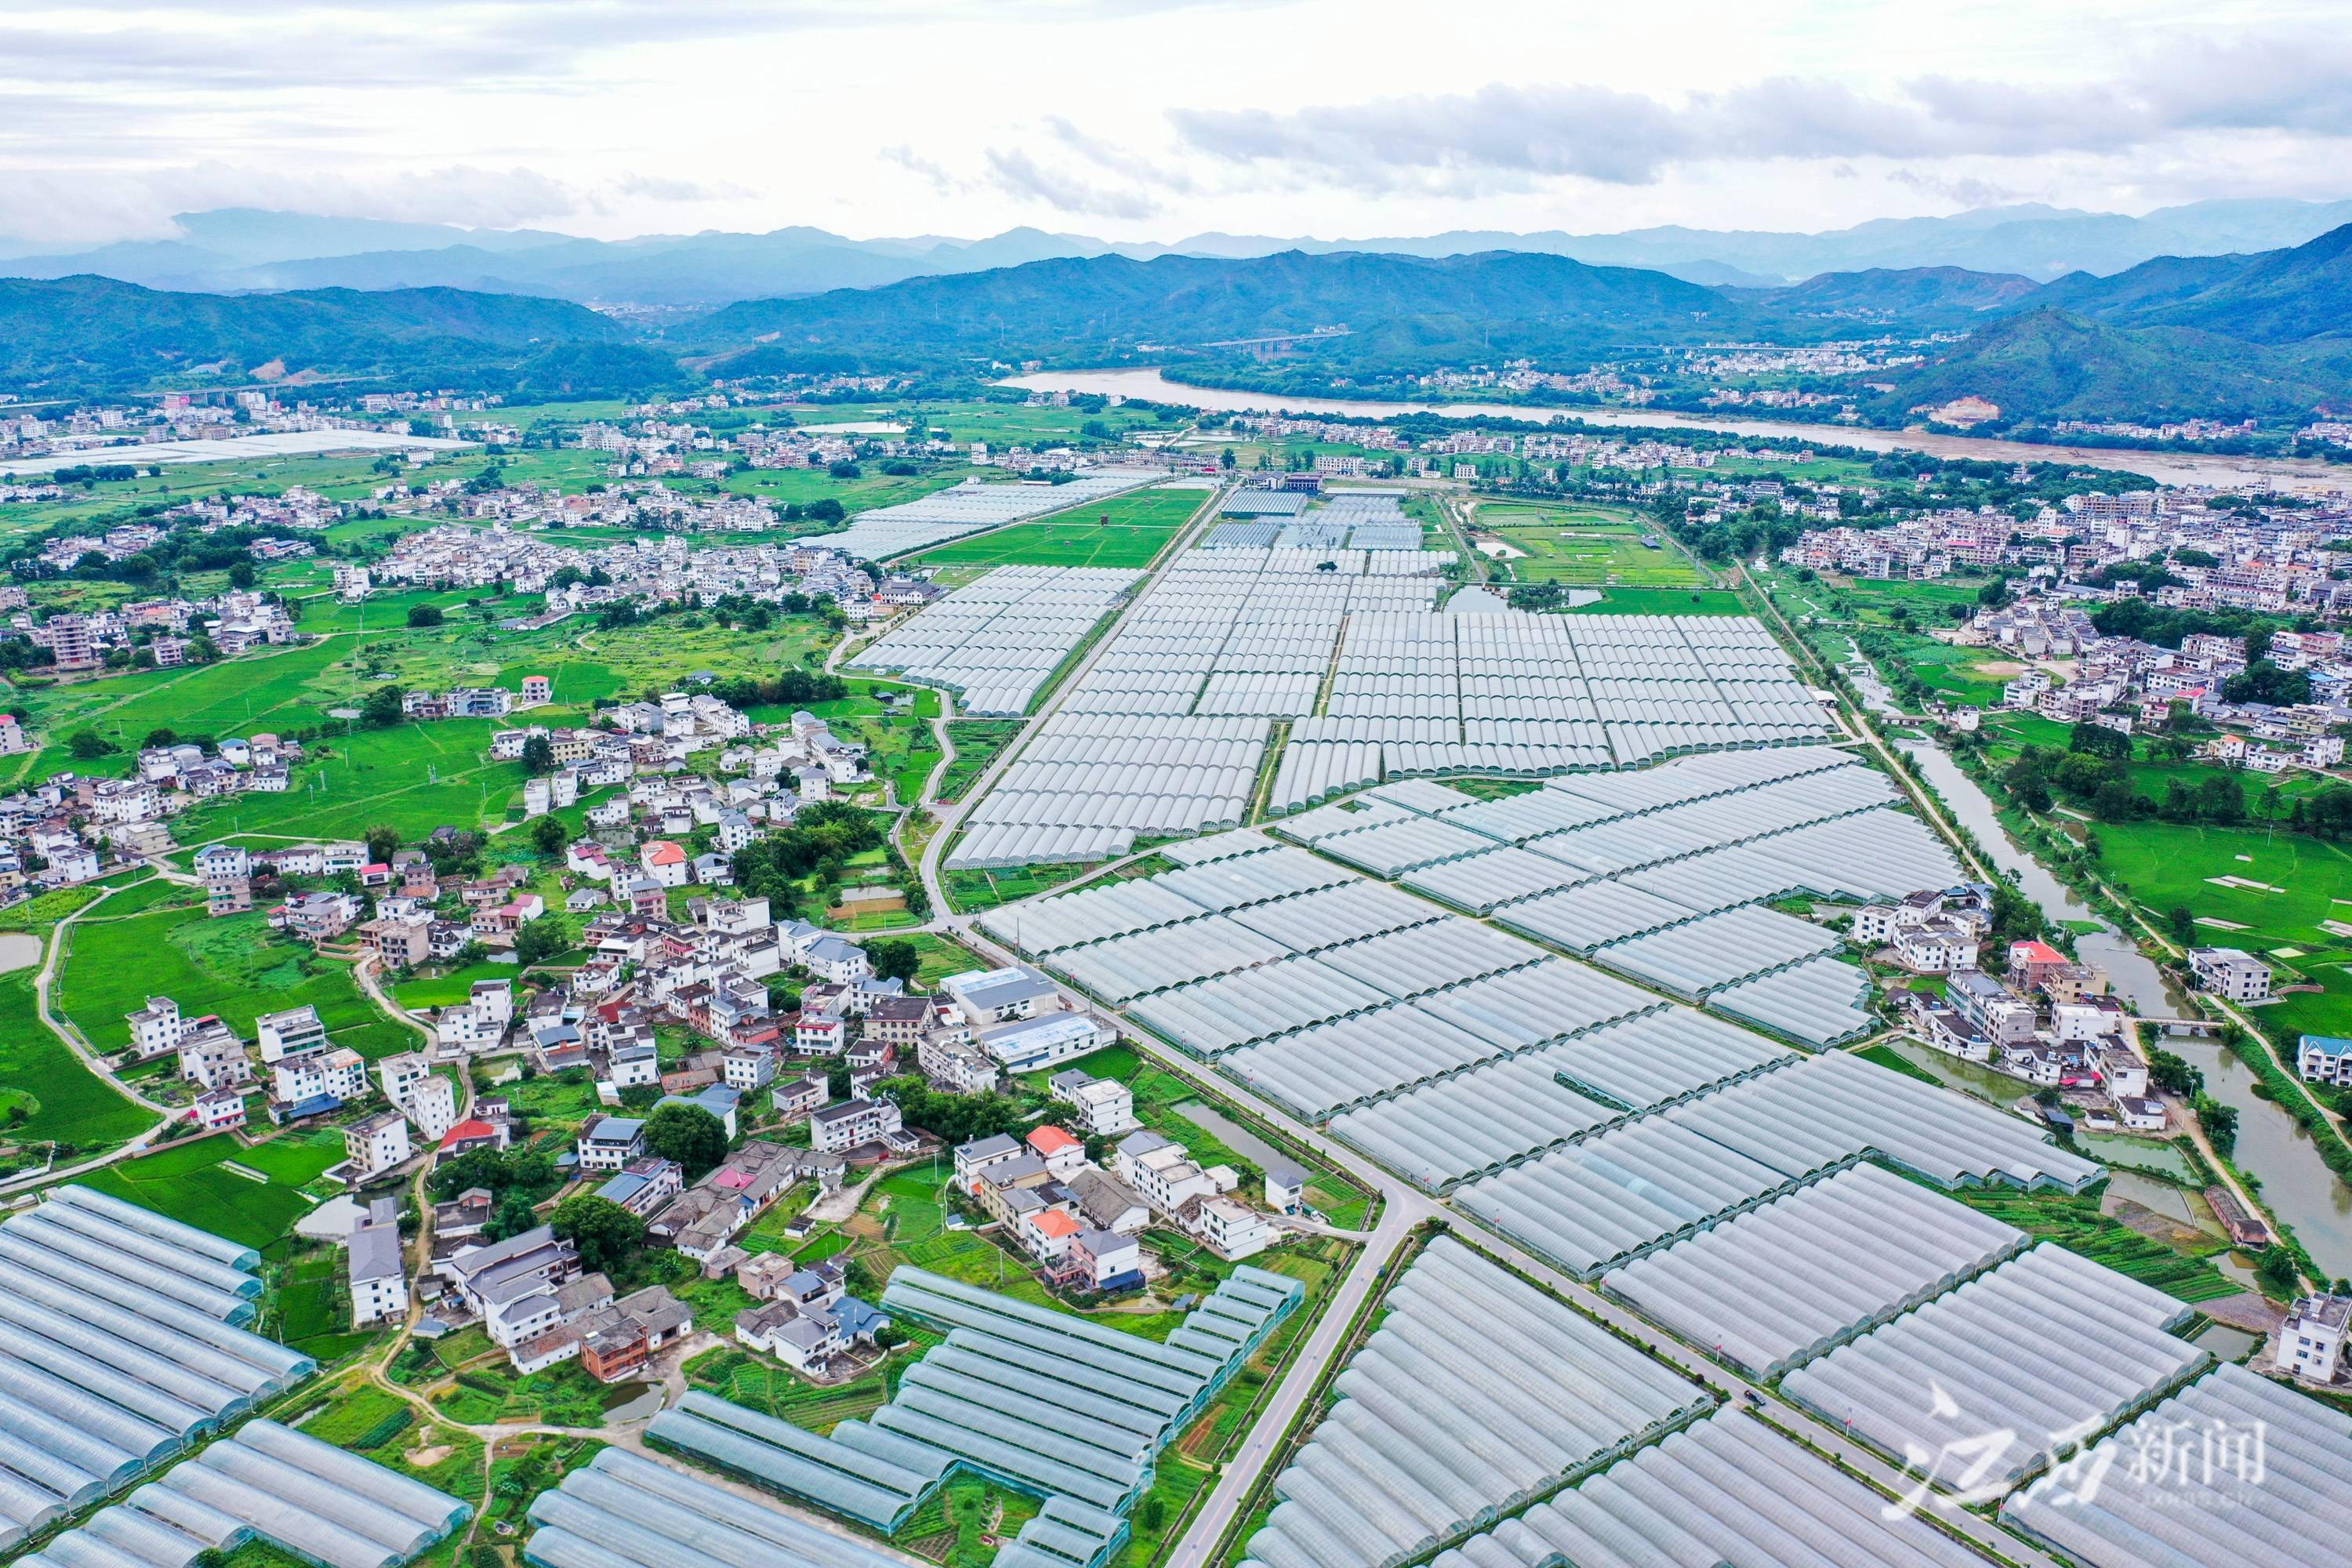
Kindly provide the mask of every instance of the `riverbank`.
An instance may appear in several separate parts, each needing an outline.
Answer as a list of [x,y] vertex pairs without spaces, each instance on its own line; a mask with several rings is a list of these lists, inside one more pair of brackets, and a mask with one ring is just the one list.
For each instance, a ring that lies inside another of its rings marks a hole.
[[1896,431],[1754,418],[1705,416],[1630,408],[1556,408],[1496,404],[1383,401],[1278,395],[1171,381],[1157,368],[1042,372],[1008,379],[1003,384],[1032,391],[1097,394],[1227,412],[1324,414],[1373,418],[1427,414],[1451,418],[1545,422],[1556,416],[1592,425],[1658,431],[1704,431],[1758,439],[1788,439],[1874,453],[1914,452],[1944,458],[2016,463],[2043,462],[2139,474],[2168,486],[2254,487],[2308,492],[2352,489],[2352,474],[2318,460],[2250,458],[2028,443],[1907,430]]

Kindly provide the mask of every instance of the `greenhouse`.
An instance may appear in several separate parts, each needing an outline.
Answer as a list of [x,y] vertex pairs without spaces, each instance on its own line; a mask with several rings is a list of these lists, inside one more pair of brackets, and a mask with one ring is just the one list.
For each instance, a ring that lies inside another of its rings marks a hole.
[[232,1552],[256,1540],[323,1568],[400,1568],[462,1527],[472,1515],[472,1506],[405,1476],[271,1421],[253,1420],[230,1439],[216,1443],[24,1561],[39,1568],[187,1568],[206,1552]]
[[1672,1564],[1805,1565],[1809,1568],[1983,1568],[1984,1558],[1923,1516],[1891,1513],[1883,1496],[1739,1412],[1727,1409],[1694,1424],[1434,1559],[1433,1568],[1544,1568],[1568,1562],[1577,1568],[1666,1568]]
[[1752,1377],[1771,1377],[1939,1294],[2026,1247],[2026,1234],[1879,1168],[1862,1164],[1839,1173],[1607,1273],[1603,1288]]
[[609,1447],[531,1503],[528,1517],[534,1530],[522,1547],[522,1560],[537,1568],[701,1568],[715,1563],[730,1568],[897,1568],[900,1559],[731,1492],[690,1474],[620,1449]]
[[1273,1484],[1276,1506],[1245,1548],[1248,1561],[1264,1568],[1380,1568],[1427,1551],[1539,1495],[1571,1472],[1639,1444],[1712,1406],[1707,1393],[1540,1290],[1481,1258],[1453,1238],[1441,1237],[1428,1246],[1385,1298],[1386,1317],[1332,1384],[1337,1403]]
[[[250,1319],[258,1282],[237,1267],[251,1251],[79,1186],[68,1186],[0,1229],[0,1542],[21,1537],[135,1481],[316,1371],[311,1359],[231,1323]],[[185,1287],[176,1292],[162,1288],[159,1278]]]
[[959,711],[970,716],[1019,717],[1027,711],[1038,690],[1138,580],[1136,572],[1008,564],[937,600],[858,653],[848,663],[851,669],[886,672],[954,691]]
[[[2081,1466],[2063,1475],[2045,1476],[2001,1504],[2001,1521],[2090,1568],[2137,1568],[2154,1563],[2171,1568],[2241,1568],[2250,1563],[2332,1568],[2345,1561],[2344,1502],[2352,1486],[2352,1416],[2237,1364],[2222,1364],[2093,1447]],[[2185,1452],[2190,1462],[2150,1465],[2137,1458]]]
[[[2046,1242],[1788,1373],[1780,1385],[1787,1397],[1891,1456],[1958,1450],[1972,1455],[1967,1481],[1943,1472],[1930,1478],[1944,1487],[1998,1488],[2011,1484],[2060,1442],[2080,1438],[2132,1415],[2213,1362],[2210,1355],[2171,1332],[2195,1317],[2194,1309],[2170,1296]],[[2001,1435],[2006,1441],[1987,1449],[1987,1435]]]
[[1020,482],[992,483],[974,479],[908,502],[858,513],[847,529],[824,536],[824,546],[863,560],[878,561],[923,550],[969,534],[1071,509],[1160,482],[1168,476],[1160,469],[1101,468],[1090,470],[1059,484]]

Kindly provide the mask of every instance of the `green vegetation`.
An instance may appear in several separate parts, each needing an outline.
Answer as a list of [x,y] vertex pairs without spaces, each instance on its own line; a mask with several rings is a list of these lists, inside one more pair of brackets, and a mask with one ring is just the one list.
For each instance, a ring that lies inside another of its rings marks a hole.
[[960,802],[998,757],[1021,736],[1025,722],[1015,720],[958,720],[950,721],[946,728],[954,756],[940,775],[936,798],[944,803]]
[[89,921],[73,927],[58,991],[58,1009],[101,1051],[121,1050],[130,1043],[125,1014],[140,1009],[150,995],[169,995],[189,1017],[215,1014],[249,1041],[257,1016],[308,1004],[316,1007],[331,1036],[372,1058],[412,1047],[415,1035],[384,1018],[358,988],[348,965],[272,932],[260,911],[213,920],[200,911],[160,910],[119,921]]
[[138,1159],[121,1162],[78,1178],[81,1183],[207,1231],[259,1249],[271,1247],[286,1237],[294,1224],[314,1205],[299,1190],[316,1181],[327,1168],[343,1160],[345,1152],[339,1130],[326,1128],[286,1133],[248,1150],[226,1134],[180,1141]]
[[1139,569],[1150,565],[1207,498],[1198,489],[1150,489],[1106,500],[1033,522],[1013,525],[940,545],[905,563],[915,568],[1018,564]]
[[42,1140],[57,1142],[61,1155],[96,1151],[127,1141],[153,1125],[156,1117],[110,1089],[37,1018],[32,968],[0,975],[0,1143],[19,1146]]
[[1496,555],[1496,569],[1511,581],[1597,586],[1678,587],[1701,585],[1705,580],[1680,549],[1667,541],[1659,526],[1625,509],[1582,506],[1541,506],[1483,503],[1475,513],[1475,528],[1514,552]]
[[2226,1241],[2217,1237],[2192,1247],[2176,1247],[2101,1214],[2099,1198],[2047,1192],[2027,1194],[2003,1187],[1964,1188],[1954,1194],[1975,1209],[2027,1232],[2039,1240],[2053,1241],[2073,1252],[2192,1303],[2240,1293],[2241,1287],[2219,1272],[2210,1262],[2212,1256],[2228,1249]]
[[1097,870],[1098,863],[1071,863],[1015,868],[949,869],[942,874],[942,882],[951,905],[960,912],[975,913],[1049,890]]

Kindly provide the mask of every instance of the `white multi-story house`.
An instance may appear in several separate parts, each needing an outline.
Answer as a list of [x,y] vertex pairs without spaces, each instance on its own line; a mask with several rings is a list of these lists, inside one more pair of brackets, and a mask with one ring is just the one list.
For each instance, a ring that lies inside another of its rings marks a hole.
[[1114,1136],[1136,1130],[1140,1125],[1134,1114],[1132,1094],[1127,1085],[1111,1079],[1097,1079],[1080,1069],[1069,1069],[1055,1075],[1047,1081],[1053,1099],[1074,1108],[1073,1119],[1091,1135]]
[[362,1181],[405,1163],[413,1153],[406,1120],[397,1111],[385,1111],[348,1125],[343,1131],[349,1162],[354,1180]]
[[409,1300],[406,1277],[397,1224],[397,1205],[393,1198],[375,1199],[368,1214],[354,1226],[346,1240],[354,1329],[361,1329],[376,1322],[404,1321]]
[[131,1029],[131,1051],[142,1061],[178,1050],[183,1037],[184,1026],[181,1012],[176,1003],[170,997],[150,997],[144,1009],[125,1016]]
[[852,1100],[817,1109],[810,1114],[811,1147],[818,1152],[838,1152],[887,1139],[902,1131],[902,1122],[898,1106],[887,1100]]
[[2298,1299],[2281,1327],[2275,1364],[2298,1378],[2321,1384],[2334,1383],[2340,1370],[2347,1332],[2352,1332],[2352,1296],[2329,1294]]
[[314,1006],[307,1005],[295,1008],[259,1016],[256,1022],[257,1035],[264,1065],[273,1064],[284,1058],[317,1050],[327,1045],[327,1032]]
[[273,1065],[273,1097],[279,1101],[296,1105],[325,1095],[345,1102],[363,1097],[367,1091],[366,1063],[353,1051],[344,1048],[313,1050],[299,1056],[285,1057]]
[[2204,990],[2231,1001],[2250,1002],[2266,999],[2271,994],[2272,973],[2268,966],[2242,949],[2196,946],[2187,952],[2196,982]]
[[602,1115],[587,1124],[574,1148],[581,1171],[619,1171],[644,1153],[644,1122],[640,1120]]

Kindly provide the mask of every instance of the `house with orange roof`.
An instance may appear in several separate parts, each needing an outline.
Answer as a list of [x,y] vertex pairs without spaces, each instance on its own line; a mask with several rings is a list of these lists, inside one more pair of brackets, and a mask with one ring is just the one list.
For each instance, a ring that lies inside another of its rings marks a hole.
[[640,862],[646,877],[664,888],[686,886],[690,881],[691,863],[685,848],[675,841],[654,839],[646,842],[640,850]]

